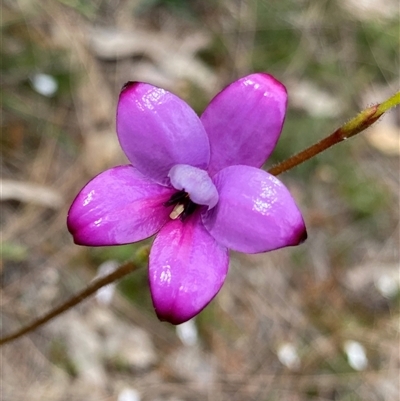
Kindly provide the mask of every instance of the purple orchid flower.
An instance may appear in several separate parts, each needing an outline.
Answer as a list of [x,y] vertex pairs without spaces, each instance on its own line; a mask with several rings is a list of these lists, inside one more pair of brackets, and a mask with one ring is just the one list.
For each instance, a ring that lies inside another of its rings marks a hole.
[[260,169],[274,148],[280,135],[286,112],[287,96],[285,87],[269,74],[256,73],[240,79],[228,86],[212,100],[200,118],[183,100],[163,89],[144,83],[130,82],[124,86],[120,95],[117,113],[117,131],[120,144],[131,164],[112,168],[98,175],[85,186],[73,202],[68,214],[68,227],[76,244],[92,246],[120,245],[140,241],[157,233],[149,255],[149,280],[153,303],[159,319],[178,324],[185,322],[200,312],[218,293],[226,277],[229,261],[228,249],[248,253],[258,253],[299,244],[307,237],[302,215],[286,187],[275,177]]

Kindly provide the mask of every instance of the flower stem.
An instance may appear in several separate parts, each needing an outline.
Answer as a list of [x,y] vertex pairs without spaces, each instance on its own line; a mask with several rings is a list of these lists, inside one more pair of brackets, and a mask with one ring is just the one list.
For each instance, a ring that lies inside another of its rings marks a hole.
[[332,134],[304,150],[294,155],[280,163],[272,167],[268,172],[271,174],[276,176],[287,171],[308,160],[336,144],[356,135],[372,125],[374,123],[386,112],[392,108],[400,104],[400,92],[397,93],[382,103],[370,107],[362,111],[355,117],[332,133]]
[[75,306],[93,294],[98,290],[104,286],[119,279],[132,272],[139,267],[132,262],[129,262],[124,264],[114,271],[107,275],[94,280],[90,285],[67,301],[58,307],[49,311],[47,314],[33,321],[33,322],[11,334],[5,336],[0,339],[0,345],[2,345],[18,338],[32,331],[46,323],[55,317],[61,315],[62,313]]

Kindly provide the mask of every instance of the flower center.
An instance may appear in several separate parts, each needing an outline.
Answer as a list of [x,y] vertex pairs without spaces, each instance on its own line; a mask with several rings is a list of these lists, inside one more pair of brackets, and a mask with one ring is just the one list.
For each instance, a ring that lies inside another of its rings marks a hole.
[[199,205],[208,206],[208,210],[212,208],[218,203],[219,197],[217,190],[207,172],[196,167],[181,164],[177,164],[171,168],[168,175],[172,186],[178,190],[168,201],[164,203],[164,206],[169,206],[176,205],[170,215],[171,220],[180,217],[181,221],[194,212]]
[[173,194],[169,200],[162,204],[167,207],[169,206],[176,205],[170,214],[170,218],[174,220],[178,218],[183,221],[190,215],[195,211],[198,205],[190,200],[188,193],[182,190],[174,194]]

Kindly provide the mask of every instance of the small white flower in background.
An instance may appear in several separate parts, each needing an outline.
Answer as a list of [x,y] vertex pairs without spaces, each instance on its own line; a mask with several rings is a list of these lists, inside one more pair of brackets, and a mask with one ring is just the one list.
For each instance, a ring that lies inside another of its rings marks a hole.
[[388,274],[382,274],[375,283],[375,285],[378,290],[381,294],[382,295],[387,298],[390,298],[395,296],[399,290],[399,286],[395,279]]
[[195,321],[196,320],[192,319],[188,321],[177,326],[176,327],[176,331],[177,335],[180,339],[184,345],[191,346],[195,345],[198,341],[198,333],[197,328],[195,324]]
[[41,73],[39,73],[32,76],[31,81],[33,87],[36,92],[44,96],[49,97],[53,96],[57,91],[58,89],[58,83],[56,79],[52,76],[47,74]]
[[[99,289],[96,293],[95,297],[98,303],[106,306],[110,304],[114,295],[117,283],[113,282]],[[117,269],[119,265],[119,263],[113,260],[111,260],[103,263],[99,266],[97,274],[95,278],[96,279],[100,278],[107,275],[111,273]]]
[[130,388],[125,388],[119,393],[117,401],[139,401],[142,399],[141,398],[138,391],[134,389]]
[[344,350],[347,356],[348,362],[351,367],[355,370],[360,371],[365,370],[368,364],[368,360],[366,354],[365,349],[360,343],[355,341],[349,340],[344,343]]
[[296,347],[291,343],[284,343],[279,346],[279,347],[277,351],[278,358],[281,363],[288,368],[292,370],[296,370],[299,369],[300,365],[300,359],[297,352]]

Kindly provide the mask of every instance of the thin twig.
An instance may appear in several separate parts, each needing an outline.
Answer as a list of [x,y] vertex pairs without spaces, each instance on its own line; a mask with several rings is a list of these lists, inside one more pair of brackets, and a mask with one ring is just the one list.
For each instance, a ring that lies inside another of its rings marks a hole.
[[320,153],[326,150],[334,145],[339,143],[343,141],[348,138],[341,136],[340,128],[329,136],[314,144],[300,152],[292,156],[278,164],[269,169],[268,172],[273,175],[276,176],[285,172],[310,159]]
[[400,102],[400,92],[398,92],[380,104],[372,106],[362,111],[355,117],[327,137],[306,149],[302,151],[274,166],[268,171],[271,174],[276,176],[287,171],[335,145],[347,139],[356,135],[372,125],[374,123],[386,112],[392,108],[398,106]]
[[11,341],[16,339],[46,323],[55,317],[60,315],[72,307],[78,304],[93,294],[102,287],[123,277],[135,270],[137,266],[131,262],[129,262],[124,264],[114,271],[107,275],[94,280],[90,285],[67,301],[58,307],[50,311],[42,317],[35,320],[27,326],[25,326],[13,333],[5,336],[0,339],[0,346]]

